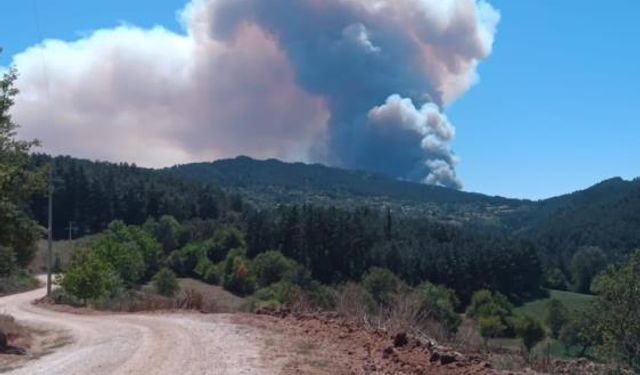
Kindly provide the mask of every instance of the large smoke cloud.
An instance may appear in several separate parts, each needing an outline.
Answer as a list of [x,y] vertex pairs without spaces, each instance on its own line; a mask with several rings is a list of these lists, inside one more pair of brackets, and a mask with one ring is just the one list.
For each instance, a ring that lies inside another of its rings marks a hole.
[[[317,161],[345,167],[373,170],[401,178],[459,188],[454,169],[457,159],[450,147],[455,131],[442,110],[476,83],[476,65],[490,54],[499,14],[484,0],[193,0],[180,15],[186,34],[174,33],[158,27],[147,31],[131,26],[100,30],[76,42],[46,41],[14,57],[14,63],[22,74],[18,84],[22,92],[13,114],[22,126],[21,136],[42,138],[48,151],[112,160],[126,160],[154,166],[246,154],[258,157],[277,157],[289,160]],[[47,96],[47,80],[51,89]]]

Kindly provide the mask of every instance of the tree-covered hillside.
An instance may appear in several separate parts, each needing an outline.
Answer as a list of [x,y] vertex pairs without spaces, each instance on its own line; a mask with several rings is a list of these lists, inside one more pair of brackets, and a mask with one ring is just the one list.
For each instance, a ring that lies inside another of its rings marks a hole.
[[[78,228],[76,234],[100,232],[111,220],[119,219],[128,224],[142,224],[148,217],[173,216],[179,220],[228,218],[244,228],[251,243],[282,250],[302,263],[307,263],[291,253],[292,233],[281,229],[284,222],[309,215],[290,230],[295,232],[311,224],[316,229],[304,231],[314,238],[325,238],[338,235],[334,230],[351,232],[338,247],[323,243],[317,253],[330,258],[351,257],[352,241],[363,246],[357,259],[363,262],[357,272],[345,270],[338,259],[317,278],[324,280],[338,280],[347,272],[352,277],[376,262],[381,252],[386,252],[384,265],[407,279],[426,277],[452,285],[470,282],[459,275],[474,274],[480,268],[488,273],[479,283],[490,283],[486,278],[495,276],[491,268],[481,268],[478,262],[493,247],[497,258],[517,250],[523,241],[534,247],[545,271],[555,287],[588,291],[590,281],[604,265],[619,260],[620,256],[640,246],[640,181],[608,180],[584,191],[537,202],[507,199],[394,180],[380,175],[299,163],[291,164],[274,160],[258,161],[244,157],[216,162],[185,165],[161,170],[151,170],[130,165],[88,161],[59,156],[54,163],[55,176],[58,180],[54,208],[54,234],[59,238],[67,236],[69,221]],[[389,215],[405,234],[393,240],[383,237],[384,225],[375,220],[357,227],[373,217],[361,212]],[[46,223],[46,198],[42,197],[33,201],[31,209],[41,224]],[[41,166],[51,161],[47,155],[33,155],[33,166]],[[455,233],[446,241],[435,241],[440,233]],[[470,292],[459,285],[455,289],[465,297]],[[311,268],[324,267],[318,259]],[[334,219],[343,221],[336,227]],[[388,252],[389,245],[397,250]]]
[[318,164],[287,163],[272,159],[261,161],[242,156],[234,159],[222,160],[210,163],[196,163],[176,166],[166,169],[171,173],[190,180],[212,184],[226,190],[242,194],[248,200],[260,207],[272,207],[278,204],[301,204],[332,205],[342,207],[368,206],[382,208],[391,207],[397,212],[407,216],[426,216],[443,221],[465,223],[498,229],[504,225],[501,221],[502,216],[529,209],[530,201],[487,196],[482,194],[464,192],[452,189],[398,180],[380,174],[334,168]]
[[[71,221],[74,236],[100,232],[112,221],[116,219],[122,220],[129,224],[142,224],[149,217],[159,217],[163,215],[171,215],[181,220],[197,217],[206,218],[216,218],[229,207],[232,203],[222,191],[210,185],[188,181],[167,173],[123,163],[96,162],[68,157],[60,157],[52,158],[46,155],[36,154],[31,157],[31,166],[40,167],[53,162],[53,172],[55,188],[54,197],[54,234],[56,238],[65,238],[68,234],[68,226]],[[45,226],[47,221],[47,195],[41,195],[32,200],[31,210],[35,219]]]
[[620,256],[640,247],[640,178],[630,181],[614,178],[600,183],[584,190],[538,202],[533,210],[519,218],[520,226],[515,229],[515,233],[536,242],[544,256],[551,262],[567,268],[574,253],[582,247],[593,246],[601,248],[608,256],[610,261],[618,260]]

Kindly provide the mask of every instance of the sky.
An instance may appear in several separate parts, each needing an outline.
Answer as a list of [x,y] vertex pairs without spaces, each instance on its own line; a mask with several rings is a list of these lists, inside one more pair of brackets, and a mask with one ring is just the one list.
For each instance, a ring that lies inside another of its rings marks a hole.
[[[608,178],[618,176],[628,179],[639,176],[640,146],[640,96],[636,93],[640,84],[640,45],[637,41],[640,31],[636,16],[640,10],[640,1],[618,0],[607,3],[546,0],[526,1],[491,0],[489,4],[501,14],[490,54],[478,55],[477,82],[453,100],[442,99],[443,113],[438,115],[439,124],[447,127],[449,121],[455,125],[455,138],[439,137],[436,150],[419,150],[431,153],[427,161],[453,168],[465,190],[510,197],[540,199],[581,189]],[[186,0],[103,0],[90,2],[70,0],[27,0],[4,2],[0,17],[0,46],[5,49],[0,59],[0,66],[8,66],[16,55],[39,43],[44,38],[70,42],[89,36],[94,30],[129,25],[145,29],[157,26],[179,34],[185,34],[184,25],[177,21],[177,12],[186,5]],[[330,102],[335,98],[332,88],[318,87],[317,83],[302,82],[302,92],[287,86],[282,90],[293,90],[292,94],[304,108],[319,105],[314,95],[320,93]],[[273,54],[273,61],[291,64],[299,71],[295,57],[301,52],[285,45],[278,52],[267,48],[262,53]],[[367,167],[374,162],[358,155],[344,154],[357,167]],[[392,113],[399,108],[388,101],[368,113]],[[326,108],[313,112],[313,122],[326,122]],[[366,32],[353,27],[344,30],[343,35],[367,36]],[[427,113],[411,103],[409,113],[418,117]],[[281,148],[265,149],[265,155],[280,156]],[[364,133],[357,135],[379,143],[377,134]],[[211,137],[239,137],[236,133],[231,134],[216,132]],[[306,111],[290,120],[299,122],[310,115]],[[293,140],[316,132],[311,126]],[[291,30],[276,29],[283,41]],[[378,149],[368,146],[362,150],[379,156]],[[406,166],[399,155],[398,162],[388,167]],[[281,137],[291,129],[281,129],[274,137]],[[360,117],[353,115],[343,115],[345,122]],[[432,129],[420,130],[427,140]],[[71,153],[64,149],[52,148],[53,152]],[[335,118],[337,109],[326,104]],[[440,177],[447,182],[446,169]],[[195,147],[193,140],[185,141],[191,147]],[[81,156],[110,157],[98,154]],[[246,148],[260,147],[249,143]],[[288,153],[286,159],[297,158]]]

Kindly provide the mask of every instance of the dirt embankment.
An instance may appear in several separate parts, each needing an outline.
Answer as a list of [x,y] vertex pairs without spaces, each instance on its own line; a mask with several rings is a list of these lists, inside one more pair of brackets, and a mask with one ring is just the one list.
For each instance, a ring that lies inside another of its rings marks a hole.
[[283,342],[275,343],[289,353],[284,372],[290,374],[440,374],[496,374],[490,364],[479,357],[463,355],[448,348],[435,346],[403,335],[391,336],[381,331],[368,331],[330,315],[306,314],[296,315],[284,313],[276,314],[266,312],[260,315],[239,315],[232,317],[235,323],[272,331],[280,337],[288,338]]

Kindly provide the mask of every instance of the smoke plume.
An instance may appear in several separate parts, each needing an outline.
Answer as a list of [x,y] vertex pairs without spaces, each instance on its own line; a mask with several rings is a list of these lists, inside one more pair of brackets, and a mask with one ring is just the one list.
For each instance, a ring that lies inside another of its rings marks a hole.
[[18,85],[22,92],[13,115],[22,126],[21,136],[43,139],[47,151],[115,161],[134,161],[142,165],[157,166],[246,154],[256,157],[276,157],[287,160],[315,161],[343,167],[376,171],[400,178],[457,188],[461,186],[454,169],[458,159],[450,147],[456,131],[443,112],[447,105],[466,92],[477,80],[476,66],[490,55],[499,15],[485,0],[192,0],[179,15],[185,33],[174,33],[163,28],[143,29],[128,25],[96,31],[82,39],[70,42],[48,40],[15,56],[13,61],[21,74]]

